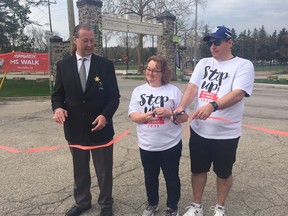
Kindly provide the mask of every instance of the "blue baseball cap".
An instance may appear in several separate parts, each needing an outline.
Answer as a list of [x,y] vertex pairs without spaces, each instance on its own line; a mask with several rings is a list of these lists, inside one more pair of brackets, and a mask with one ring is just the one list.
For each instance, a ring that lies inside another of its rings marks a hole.
[[203,40],[204,41],[210,41],[211,38],[220,39],[231,39],[232,37],[232,31],[228,28],[224,26],[217,26],[217,27],[213,29],[213,30],[209,35],[204,37]]

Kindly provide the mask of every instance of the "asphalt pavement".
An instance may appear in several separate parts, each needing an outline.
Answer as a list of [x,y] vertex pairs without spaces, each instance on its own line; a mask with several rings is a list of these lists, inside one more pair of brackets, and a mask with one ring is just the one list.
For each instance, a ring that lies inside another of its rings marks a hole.
[[[62,126],[53,122],[50,102],[50,98],[40,97],[9,100],[0,99],[0,129],[1,133],[0,146],[9,147],[23,152],[13,153],[7,149],[0,148],[0,216],[59,216],[64,214],[74,204],[71,156],[64,137]],[[234,182],[226,204],[228,216],[288,216],[288,136],[276,134],[280,131],[288,133],[288,88],[284,86],[256,85],[251,98],[245,99],[246,107],[243,120],[243,134],[240,140],[238,151],[237,160],[233,170]],[[146,198],[142,166],[140,160],[136,132],[136,125],[129,120],[127,113],[129,101],[133,88],[145,82],[140,80],[129,80],[119,75],[118,80],[121,93],[121,103],[114,117],[116,137],[129,130],[130,133],[114,144],[114,216],[141,216],[146,204]],[[180,215],[184,214],[186,206],[190,204],[192,197],[190,178],[190,165],[187,130],[188,126],[184,122],[183,127],[183,149],[180,163],[181,193],[181,199],[179,205]],[[215,205],[216,201],[215,175],[210,171],[203,201],[205,216],[212,216],[211,206]],[[99,215],[100,209],[97,203],[98,188],[94,170],[91,165],[93,207],[82,215],[86,216]],[[162,173],[160,179],[160,210],[155,216],[164,215],[166,196],[166,190]],[[49,148],[57,145],[58,149],[34,152],[24,152],[27,150],[44,146]],[[181,90],[185,89],[186,83],[174,82]]]

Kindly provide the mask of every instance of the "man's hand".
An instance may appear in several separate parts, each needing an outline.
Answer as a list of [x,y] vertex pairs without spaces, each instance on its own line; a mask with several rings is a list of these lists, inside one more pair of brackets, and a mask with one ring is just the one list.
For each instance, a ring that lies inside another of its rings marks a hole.
[[61,108],[57,108],[54,112],[54,114],[53,118],[56,123],[63,124],[65,121],[66,117],[68,117],[68,112],[65,110]]
[[201,107],[200,107],[192,114],[191,118],[193,119],[206,120],[211,114],[214,110],[213,106],[209,103],[205,105]]
[[93,132],[96,131],[103,129],[106,125],[107,121],[106,123],[106,119],[105,116],[101,115],[100,115],[91,123],[96,126],[90,130]]

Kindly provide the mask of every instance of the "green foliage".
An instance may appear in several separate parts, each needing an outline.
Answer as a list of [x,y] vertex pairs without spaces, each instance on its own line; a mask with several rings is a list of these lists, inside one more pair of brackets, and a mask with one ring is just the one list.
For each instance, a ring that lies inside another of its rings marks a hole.
[[27,45],[27,38],[23,37],[23,31],[26,25],[30,23],[28,15],[30,12],[28,3],[22,3],[25,1],[11,0],[2,0],[0,3],[0,52],[9,52],[13,50],[16,51],[23,48],[23,46],[26,42]]

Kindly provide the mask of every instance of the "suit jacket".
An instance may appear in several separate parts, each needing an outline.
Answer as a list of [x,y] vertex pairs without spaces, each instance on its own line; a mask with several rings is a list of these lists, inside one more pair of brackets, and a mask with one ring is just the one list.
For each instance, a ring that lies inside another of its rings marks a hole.
[[[57,63],[57,70],[56,79],[54,87],[54,91],[51,98],[53,112],[56,108],[62,108],[68,110],[68,116],[65,121],[64,128],[65,137],[68,142],[75,144],[80,144],[80,142],[87,139],[94,142],[104,142],[113,138],[114,132],[112,118],[119,105],[120,97],[114,66],[112,62],[99,56],[92,54],[90,68],[85,91],[83,92],[78,71],[76,54],[63,60],[62,60]],[[105,115],[108,124],[100,131],[91,132],[92,128],[96,126],[91,124],[99,114]]]

